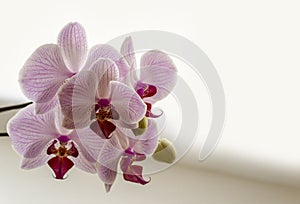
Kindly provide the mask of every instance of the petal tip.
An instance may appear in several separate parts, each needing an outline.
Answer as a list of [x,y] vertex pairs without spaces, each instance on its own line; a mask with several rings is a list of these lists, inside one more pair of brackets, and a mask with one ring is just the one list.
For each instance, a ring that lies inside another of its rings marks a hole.
[[85,30],[82,25],[77,22],[72,22],[68,24],[61,30],[61,31],[58,36],[57,43],[60,49],[65,63],[68,68],[73,71],[76,72],[82,67],[84,61],[85,61],[87,54],[87,43],[86,34]]
[[106,193],[109,193],[111,189],[112,185],[113,184],[105,184],[105,187]]

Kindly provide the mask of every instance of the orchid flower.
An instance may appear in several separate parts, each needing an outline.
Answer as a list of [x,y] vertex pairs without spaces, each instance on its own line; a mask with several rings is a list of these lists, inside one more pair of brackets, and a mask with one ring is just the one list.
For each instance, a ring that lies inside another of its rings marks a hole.
[[[96,173],[95,165],[95,161],[88,153],[81,143],[75,131],[67,131],[61,127],[61,118],[60,113],[56,108],[44,114],[34,114],[34,109],[33,105],[30,105],[16,114],[8,123],[8,131],[14,148],[23,158],[21,166],[24,169],[32,169],[43,165],[47,163],[54,173],[56,179],[64,179],[66,174],[74,165],[83,170],[90,173]],[[88,134],[89,129],[85,130],[86,134]]]
[[128,71],[128,67],[117,50],[107,45],[97,45],[91,48],[88,54],[88,49],[86,35],[84,28],[78,23],[69,23],[63,28],[59,34],[57,44],[47,44],[43,45],[36,50],[34,52],[29,58],[21,70],[19,76],[20,85],[26,97],[35,102],[35,111],[38,115],[44,113],[54,108],[58,103],[58,99],[57,94],[62,84],[63,84],[70,78],[78,73],[82,69],[88,69],[97,59],[109,57],[116,62],[121,72],[124,76]]
[[87,149],[90,155],[92,155],[95,160],[97,160],[97,167],[98,175],[103,182],[104,182],[106,191],[108,192],[113,184],[116,178],[119,164],[121,169],[123,173],[123,178],[127,181],[144,185],[148,183],[151,180],[145,180],[143,177],[143,167],[139,165],[134,164],[134,162],[145,160],[147,155],[151,155],[155,149],[157,145],[158,137],[158,133],[156,124],[154,120],[149,120],[149,124],[147,130],[141,135],[137,137],[133,133],[130,129],[126,128],[117,127],[112,138],[108,140],[103,139],[94,134],[86,134],[80,129],[78,133],[79,138],[82,143]]
[[70,129],[76,128],[77,129],[84,128],[88,126],[102,138],[108,139],[112,136],[112,132],[116,129],[116,125],[124,126],[127,124],[135,124],[141,120],[144,116],[146,111],[146,106],[136,92],[135,92],[129,87],[118,81],[119,77],[119,70],[113,60],[100,58],[86,71],[82,71],[76,76],[64,84],[59,94],[59,99],[64,116],[63,126]]
[[176,83],[177,75],[177,70],[171,58],[166,54],[161,51],[157,50],[153,50],[149,51],[142,55],[140,63],[140,69],[138,73],[132,40],[131,37],[127,37],[122,44],[120,52],[127,62],[129,66],[130,70],[128,77],[126,81],[139,95],[144,101],[147,106],[146,117],[157,117],[161,115],[156,115],[151,112],[152,105],[156,102],[166,97],[171,91],[174,87]]

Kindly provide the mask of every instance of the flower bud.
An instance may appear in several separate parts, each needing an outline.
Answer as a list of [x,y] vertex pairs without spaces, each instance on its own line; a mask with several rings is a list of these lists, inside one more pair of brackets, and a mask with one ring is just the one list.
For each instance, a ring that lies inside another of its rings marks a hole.
[[172,163],[175,161],[176,157],[176,152],[174,147],[170,141],[168,139],[164,138],[158,141],[158,145],[153,155],[151,156],[156,160],[162,162],[168,163]]
[[142,135],[146,130],[148,126],[148,121],[147,117],[144,117],[143,119],[139,121],[138,126],[138,128],[134,129],[132,129],[132,130],[135,135],[135,136]]

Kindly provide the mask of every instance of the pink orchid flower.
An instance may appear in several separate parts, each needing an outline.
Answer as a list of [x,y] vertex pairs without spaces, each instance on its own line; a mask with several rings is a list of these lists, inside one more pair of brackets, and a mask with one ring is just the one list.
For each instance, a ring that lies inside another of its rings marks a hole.
[[[47,163],[53,171],[56,179],[64,179],[66,174],[74,165],[83,170],[90,173],[96,173],[95,165],[95,161],[88,153],[81,143],[75,131],[67,131],[62,128],[60,124],[61,123],[59,111],[56,108],[44,114],[34,114],[34,108],[32,104],[19,112],[8,122],[8,131],[14,148],[23,158],[21,166],[24,169],[32,169],[43,165]],[[88,134],[89,130],[84,131]]]
[[115,135],[109,140],[102,139],[94,134],[85,134],[82,132],[78,133],[80,140],[85,147],[87,147],[87,150],[92,157],[97,161],[97,167],[98,175],[103,182],[104,182],[106,191],[109,192],[116,178],[117,174],[118,165],[120,164],[121,169],[123,173],[123,178],[127,181],[144,185],[148,183],[151,180],[145,180],[143,177],[143,167],[139,165],[134,164],[134,162],[139,161],[145,160],[147,155],[151,155],[157,146],[158,136],[157,124],[153,120],[149,120],[149,124],[147,130],[142,135],[136,136],[133,133],[130,129],[117,127],[117,128],[113,134]]
[[128,67],[117,50],[107,45],[97,45],[91,48],[88,54],[88,49],[86,35],[84,28],[78,23],[69,23],[63,28],[59,34],[57,44],[48,44],[40,46],[30,57],[21,70],[19,76],[19,81],[22,89],[26,97],[35,102],[35,112],[41,114],[53,109],[58,103],[58,99],[57,94],[62,84],[63,84],[82,69],[88,69],[97,59],[108,57],[115,61],[119,68],[121,73],[124,75],[128,72]]
[[112,132],[115,131],[117,125],[123,126],[128,123],[130,124],[139,122],[144,117],[146,110],[146,106],[135,91],[124,84],[118,81],[119,77],[119,70],[113,60],[100,58],[86,71],[81,71],[80,73],[64,84],[59,94],[59,99],[64,116],[63,126],[70,129],[80,129],[88,126],[102,138],[108,139],[112,136]]
[[130,71],[126,81],[139,95],[143,99],[147,106],[146,117],[157,117],[161,115],[156,115],[151,112],[152,105],[156,102],[166,97],[171,91],[174,87],[176,83],[177,77],[177,70],[171,58],[166,54],[161,51],[157,50],[153,50],[149,51],[142,55],[140,62],[140,70],[137,70],[136,60],[132,41],[131,37],[127,37],[122,44],[120,52],[125,59],[128,64]]

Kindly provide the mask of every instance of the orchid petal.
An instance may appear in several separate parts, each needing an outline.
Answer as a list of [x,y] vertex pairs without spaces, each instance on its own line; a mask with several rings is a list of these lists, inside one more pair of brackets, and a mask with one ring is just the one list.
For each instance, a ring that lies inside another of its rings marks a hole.
[[153,50],[144,54],[141,59],[140,80],[142,83],[155,86],[158,92],[153,96],[144,100],[151,103],[153,103],[162,99],[168,95],[174,87],[176,83],[177,77],[177,70],[171,58],[166,54],[160,51]]
[[42,103],[35,103],[35,113],[38,114],[43,114],[55,108],[59,103],[59,101],[57,95],[55,95],[50,101]]
[[60,134],[61,135],[68,135],[73,131],[69,129],[68,129],[63,126],[64,121],[64,117],[62,113],[61,108],[59,104],[58,96],[57,95],[58,107],[54,109],[56,116],[56,128]]
[[66,67],[61,56],[58,46],[53,44],[48,44],[40,47],[36,50],[26,62],[19,74],[19,81],[22,89],[26,97],[27,97],[35,102],[42,103],[50,101],[56,94],[58,90],[65,80],[73,75]]
[[158,139],[158,131],[157,126],[154,120],[150,120],[149,118],[148,122],[148,126],[144,134],[140,135],[137,137],[130,137],[131,143],[133,145],[132,148],[133,148],[135,152],[137,152],[141,154],[145,154],[147,155],[152,154],[155,149],[157,145]]
[[107,193],[111,191],[110,190],[112,186],[112,184],[105,184],[105,189]]
[[144,116],[146,112],[146,106],[145,104],[136,92],[124,84],[120,83],[121,82],[112,81],[111,84],[111,104],[114,105],[115,110],[119,113],[120,117],[120,119],[124,121],[129,124],[132,124],[137,122],[141,120]]
[[[89,154],[89,151],[87,151],[88,147],[81,143],[81,141],[78,136],[78,132],[74,131],[73,132],[69,134],[69,138],[74,141],[75,148],[77,149],[79,153],[78,157],[75,158],[71,157],[70,158],[74,163],[76,167],[77,167],[80,169],[89,173],[96,173],[96,168],[95,163],[96,165],[96,159],[93,158],[92,155]],[[82,136],[86,136],[87,135],[84,135],[88,133],[88,128],[83,129],[85,130],[81,129],[80,133],[83,134]]]
[[91,66],[90,70],[94,72],[95,72],[96,76],[98,80],[98,84],[97,93],[98,98],[107,98],[109,95],[110,90],[109,89],[109,85],[110,81],[117,80],[118,80],[119,76],[119,72],[118,69],[113,61],[109,59],[99,59]]
[[109,188],[106,188],[106,192],[110,192],[109,191],[116,178],[117,173],[117,169],[118,161],[113,164],[116,165],[112,168],[108,168],[105,166],[98,164],[97,168],[99,177],[105,184],[109,186]]
[[117,120],[116,122],[115,120],[116,125],[120,127],[128,128],[129,129],[133,129],[138,128],[138,123],[137,122],[135,123],[130,124],[126,123],[126,121]]
[[45,146],[43,150],[42,150],[40,154],[33,158],[24,158],[22,159],[21,168],[23,169],[27,169],[27,170],[39,167],[45,165],[47,162],[52,156],[46,154],[46,152],[48,147],[52,142],[51,140],[48,145]]
[[87,43],[86,34],[84,28],[78,23],[70,23],[64,27],[60,33],[58,37],[58,45],[62,54],[65,63],[68,68],[74,72],[78,72],[78,71],[82,66],[86,58],[87,54]]
[[123,155],[124,151],[124,150],[121,143],[120,142],[119,138],[115,137],[115,134],[111,139],[107,140],[105,140],[105,142],[103,145],[97,160],[100,164],[106,167],[114,170],[115,164],[117,162],[118,162],[120,158]]
[[124,81],[124,83],[125,83],[130,86],[134,86],[137,83],[138,79],[137,75],[138,75],[136,67],[136,61],[135,54],[131,37],[127,37],[124,41],[121,47],[120,51],[122,55],[125,59],[129,66],[129,73],[126,77]]
[[151,66],[156,66],[165,67],[175,71],[177,71],[177,70],[171,58],[165,53],[161,51],[157,50],[152,50],[147,52],[142,56],[140,66],[141,64],[141,68],[150,67],[151,69]]
[[100,127],[100,125],[98,121],[99,120],[97,120],[93,121],[90,125],[90,128],[96,135],[102,139],[109,139],[107,138],[106,138],[103,132]]
[[[128,155],[129,156],[125,156],[121,159],[120,164],[120,168],[123,172],[127,172],[131,165],[133,161],[132,157]],[[126,153],[126,150],[125,151]]]
[[143,161],[147,158],[145,154],[136,153],[135,157],[135,161]]
[[121,55],[116,49],[109,45],[104,44],[100,44],[93,47],[92,47],[88,55],[85,67],[83,68],[86,69],[90,69],[93,63],[99,59],[102,58],[107,59],[107,58],[112,60],[117,66],[119,70],[120,76],[121,78],[126,77],[127,73],[128,75],[129,68],[127,63],[123,57]]
[[79,156],[76,158],[70,157],[70,158],[74,163],[76,167],[86,172],[91,173],[93,174],[97,172],[95,164],[97,162],[92,162],[88,160],[87,160],[86,156],[87,152],[82,150],[84,149],[82,147],[77,146],[79,151]]
[[8,132],[12,141],[13,146],[17,152],[27,158],[32,158],[38,156],[47,144],[51,140],[56,137],[59,133],[57,131],[55,127],[55,116],[53,111],[49,112],[45,114],[35,115],[34,112],[34,105],[32,104],[18,112],[8,123]]
[[[121,47],[120,51],[123,56],[127,62],[129,66],[131,71],[136,70],[136,61],[135,54],[133,46],[132,38],[131,37],[127,37],[124,41]],[[134,73],[136,72],[131,72]],[[135,79],[137,79],[136,77]]]
[[97,135],[88,127],[87,128],[79,129],[76,130],[76,134],[80,142],[91,157],[95,160],[97,160],[100,152],[103,146],[106,141],[102,139]]
[[68,117],[64,116],[63,119],[62,124],[63,128],[69,129],[69,130],[77,128],[75,126],[75,125],[74,121],[72,121],[74,120]]
[[97,167],[98,171],[98,175],[101,180],[106,184],[111,185],[114,183],[116,177],[118,164],[120,159],[124,152],[117,138],[113,137],[109,140],[104,140],[106,141],[104,145],[103,146],[98,158],[98,162],[99,162]]
[[68,129],[68,124],[70,125],[73,121],[75,128],[83,128],[89,125],[91,115],[95,102],[97,83],[96,77],[95,77],[93,72],[89,71],[82,71],[68,81],[62,88],[58,95],[62,111],[65,117],[64,122],[64,126]]
[[136,152],[140,154],[144,154],[147,155],[152,154],[155,149],[157,145],[158,139],[158,130],[157,125],[155,121],[151,119],[148,119],[148,126],[145,132],[139,136],[135,136],[131,129],[126,128],[122,128],[120,127],[117,129],[118,135],[125,136],[128,138],[130,144],[129,146]]

